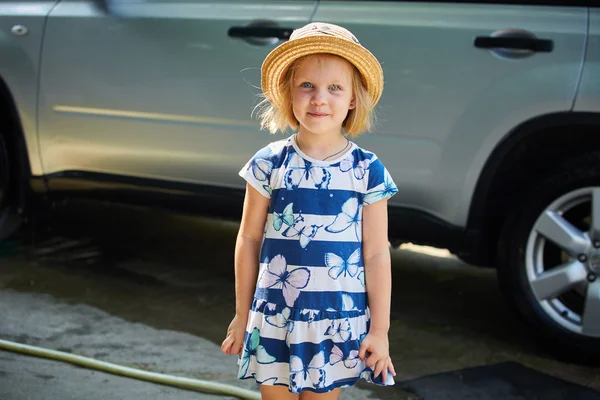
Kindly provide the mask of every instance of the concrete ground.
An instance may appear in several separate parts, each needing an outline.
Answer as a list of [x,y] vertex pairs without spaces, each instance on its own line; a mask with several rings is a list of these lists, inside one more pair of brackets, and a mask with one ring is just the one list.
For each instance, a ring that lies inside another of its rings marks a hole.
[[[179,215],[139,208],[79,201],[59,205],[49,217],[42,217],[27,225],[13,242],[0,246],[0,338],[61,350],[148,370],[201,379],[212,379],[256,390],[254,382],[236,380],[236,360],[220,353],[219,345],[234,311],[233,268],[233,249],[237,227],[236,223]],[[558,382],[572,383],[574,388],[588,388],[587,398],[600,398],[600,370],[558,361],[538,347],[524,328],[508,311],[498,289],[494,272],[465,265],[442,250],[406,245],[393,252],[393,297],[390,339],[391,352],[398,375],[396,388],[378,388],[362,383],[344,392],[341,399],[417,399],[425,393],[416,389],[420,378],[448,375],[467,368],[501,365],[516,365]],[[218,398],[213,396],[146,383],[49,361],[0,351],[0,399],[55,399]],[[506,395],[506,385],[497,380],[470,397],[463,395],[446,398],[516,399],[543,398],[540,393]],[[572,399],[575,390],[568,386],[558,398]],[[434,390],[438,380],[427,381],[428,389]],[[438,395],[429,394],[426,399],[443,399]]]

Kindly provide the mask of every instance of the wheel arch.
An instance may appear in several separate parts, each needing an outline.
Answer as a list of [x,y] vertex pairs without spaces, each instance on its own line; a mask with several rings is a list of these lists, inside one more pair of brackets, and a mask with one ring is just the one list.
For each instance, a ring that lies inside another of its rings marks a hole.
[[513,204],[513,200],[528,187],[527,182],[540,178],[556,164],[562,160],[587,152],[600,149],[600,113],[586,112],[559,112],[535,117],[521,124],[508,133],[494,149],[486,162],[477,182],[469,211],[465,235],[462,258],[473,263],[489,266],[494,265],[497,253],[496,244],[505,215]]
[[9,181],[10,205],[18,209],[22,209],[25,205],[30,186],[31,176],[32,176],[27,148],[23,130],[14,98],[2,76],[0,76],[0,111],[0,133],[6,144],[8,156],[8,166],[10,175]]

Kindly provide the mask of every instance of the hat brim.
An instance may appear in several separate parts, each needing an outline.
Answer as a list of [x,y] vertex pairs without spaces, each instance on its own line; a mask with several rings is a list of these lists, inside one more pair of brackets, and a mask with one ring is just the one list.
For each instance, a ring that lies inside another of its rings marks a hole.
[[383,90],[383,72],[379,62],[372,53],[362,46],[347,40],[336,37],[323,35],[314,35],[291,40],[280,45],[268,54],[261,67],[261,86],[264,93],[270,102],[277,107],[283,107],[283,98],[280,92],[281,82],[291,64],[300,57],[316,54],[333,54],[344,58],[354,65],[362,76],[371,99],[373,107],[379,100]]

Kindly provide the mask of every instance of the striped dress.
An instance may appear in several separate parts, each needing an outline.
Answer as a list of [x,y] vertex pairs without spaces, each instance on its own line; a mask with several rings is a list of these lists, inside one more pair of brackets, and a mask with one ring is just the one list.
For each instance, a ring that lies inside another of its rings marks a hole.
[[271,144],[256,153],[242,169],[239,175],[271,201],[261,250],[257,285],[248,320],[243,349],[239,362],[239,379],[254,378],[259,384],[287,386],[293,394],[305,390],[323,392],[352,385],[361,378],[376,384],[393,385],[391,373],[385,383],[381,375],[374,380],[372,372],[358,356],[359,345],[368,332],[370,319],[362,253],[362,206],[393,196],[398,190],[381,161],[373,154],[352,143],[350,149],[334,160],[320,161],[305,155],[291,137]]

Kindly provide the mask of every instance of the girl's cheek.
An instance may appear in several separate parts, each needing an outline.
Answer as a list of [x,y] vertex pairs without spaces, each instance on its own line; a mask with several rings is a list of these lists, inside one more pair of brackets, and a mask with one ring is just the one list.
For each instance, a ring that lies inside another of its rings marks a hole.
[[301,92],[297,93],[296,99],[301,101],[305,101],[308,97],[309,99],[311,95],[308,91],[299,91]]

